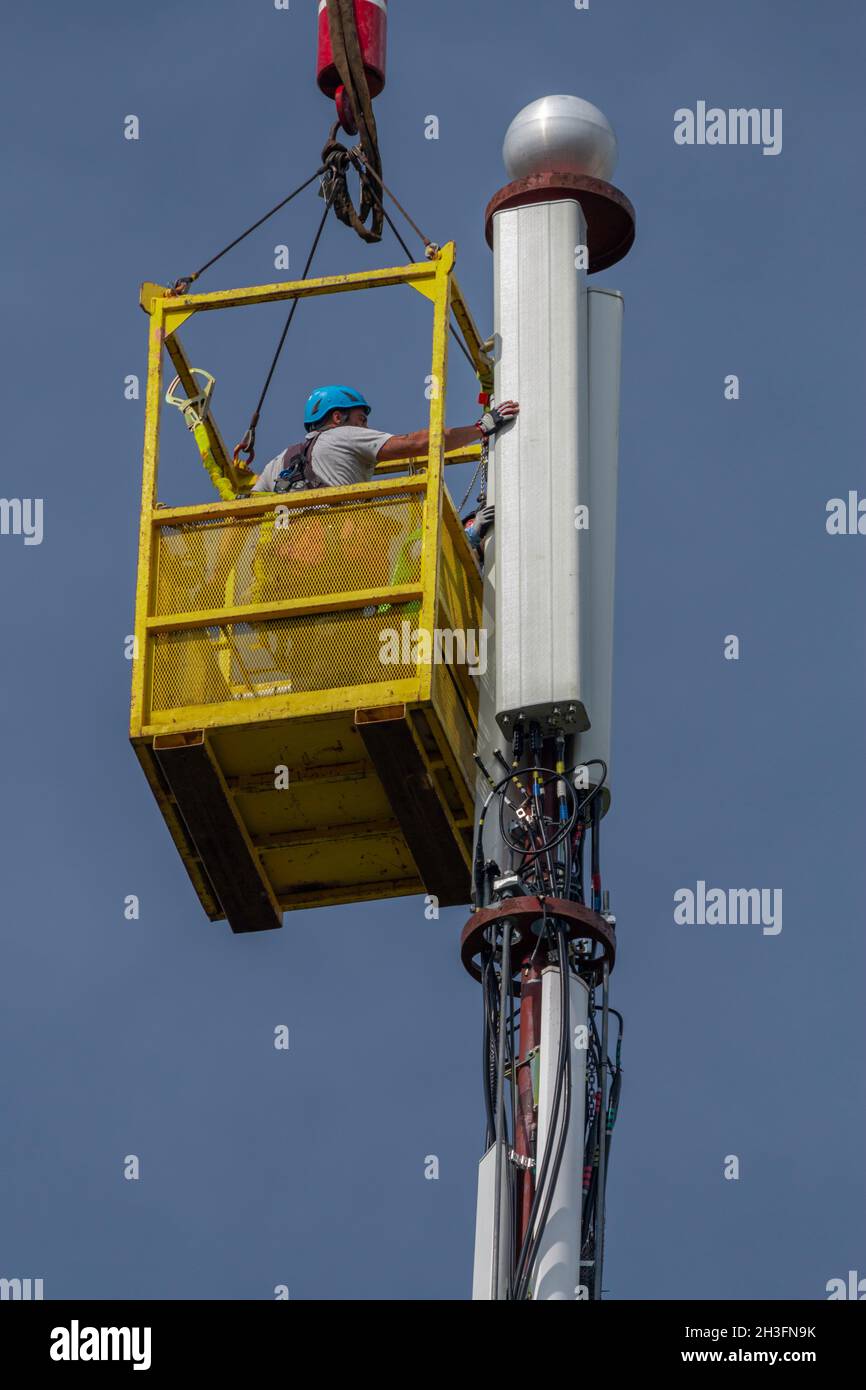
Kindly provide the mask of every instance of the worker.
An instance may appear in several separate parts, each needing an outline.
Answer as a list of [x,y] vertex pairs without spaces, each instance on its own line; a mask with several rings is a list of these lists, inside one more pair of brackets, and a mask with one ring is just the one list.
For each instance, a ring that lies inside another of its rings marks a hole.
[[[340,384],[316,389],[308,398],[305,411],[306,438],[269,462],[252,487],[252,491],[279,493],[309,487],[337,487],[370,481],[377,462],[402,460],[425,455],[429,448],[429,431],[398,435],[367,428],[371,407],[358,391]],[[445,451],[462,448],[478,440],[491,438],[519,413],[517,402],[507,401],[495,408],[488,408],[476,424],[444,430]]]
[[484,551],[484,542],[494,523],[495,517],[495,509],[493,504],[486,504],[470,512],[463,520],[465,534],[479,562],[483,563]]
[[[303,489],[346,486],[371,480],[377,461],[401,460],[425,455],[429,449],[429,430],[401,436],[368,428],[370,405],[363,395],[349,386],[337,385],[317,389],[308,398],[305,410],[306,438],[270,461],[253,484],[252,492],[284,493]],[[332,544],[347,564],[358,547],[365,560],[367,581],[372,584],[375,559],[386,565],[393,536],[387,533],[397,525],[390,514],[357,515],[351,510],[335,520],[328,507],[296,508],[288,526],[275,531],[272,517],[264,527],[254,564],[253,602],[276,601],[287,596],[287,584],[292,584],[292,597],[316,592],[321,585],[317,565],[327,564]],[[488,409],[475,425],[444,430],[444,449],[460,449],[479,439],[491,438],[518,414],[518,404],[509,401],[494,409]],[[272,653],[274,665],[286,673],[303,668],[308,678],[317,656],[326,659],[324,650],[306,652],[303,662],[288,652],[299,636],[286,630],[275,635]],[[405,581],[410,569],[406,545],[390,578],[391,585]],[[386,542],[381,556],[376,557],[377,543]],[[330,668],[335,658],[332,650],[326,657]],[[391,606],[382,605],[380,614]]]

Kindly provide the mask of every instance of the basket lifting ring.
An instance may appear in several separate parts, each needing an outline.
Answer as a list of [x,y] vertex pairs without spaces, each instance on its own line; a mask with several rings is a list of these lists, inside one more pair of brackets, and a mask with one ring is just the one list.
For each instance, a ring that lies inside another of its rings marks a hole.
[[198,395],[187,398],[177,394],[176,389],[180,383],[180,377],[176,376],[171,383],[165,397],[165,401],[181,410],[188,429],[193,430],[199,425],[203,424],[209,415],[210,403],[216,379],[205,370],[192,368],[189,373],[195,383],[195,378],[203,378],[205,383]]

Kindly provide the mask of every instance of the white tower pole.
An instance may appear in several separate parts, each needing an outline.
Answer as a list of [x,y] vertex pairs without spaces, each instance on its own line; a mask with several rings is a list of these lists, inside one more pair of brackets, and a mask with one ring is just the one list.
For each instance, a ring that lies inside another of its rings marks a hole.
[[561,984],[559,967],[550,966],[542,971],[542,1002],[536,1174],[541,1170],[549,1145],[556,1151],[563,1121],[568,1125],[557,1181],[541,1238],[538,1257],[531,1284],[533,1300],[575,1300],[579,1295],[584,1144],[588,1003],[588,989],[585,982],[569,974],[568,1056],[571,1074],[570,1105],[567,1119],[561,1102],[559,1122],[551,1128],[552,1109],[558,1066],[561,1031]]
[[[586,790],[601,782],[601,763],[609,764],[620,357],[622,297],[615,291],[587,287],[587,276],[624,258],[634,240],[634,214],[628,199],[608,181],[616,163],[617,139],[606,117],[590,103],[573,96],[550,96],[530,104],[511,122],[502,152],[511,179],[488,204],[485,233],[494,253],[495,400],[517,400],[520,414],[495,437],[490,497],[495,503],[495,528],[486,545],[484,611],[492,659],[480,688],[478,754],[496,780],[516,729],[532,738],[534,767],[551,766],[565,742],[565,765],[591,760]],[[523,1081],[514,1152],[494,1143],[480,1163],[474,1297],[525,1296],[528,1271],[532,1298],[579,1298],[587,1047],[574,1047],[575,1031],[587,1028],[588,986],[583,978],[568,976],[570,1104],[553,1115],[553,1100],[561,1073],[561,982],[551,935],[527,956],[527,939],[540,928],[521,870],[533,884],[532,855],[506,847],[493,803],[479,860],[495,859],[499,872],[464,932],[464,940],[488,952],[513,898],[523,927],[515,937],[515,959],[533,996],[522,999],[519,1067],[541,1067],[537,1111]],[[548,930],[580,936],[574,920],[574,883],[560,880],[563,903],[547,895]],[[538,1195],[538,1178],[564,1135],[558,1178]],[[527,1230],[552,1196],[536,1251]],[[517,1281],[501,1260],[510,1243],[521,1269]],[[582,920],[599,941],[600,904]],[[610,778],[592,807],[605,812],[610,798]],[[542,973],[539,1032],[537,994],[539,969]]]

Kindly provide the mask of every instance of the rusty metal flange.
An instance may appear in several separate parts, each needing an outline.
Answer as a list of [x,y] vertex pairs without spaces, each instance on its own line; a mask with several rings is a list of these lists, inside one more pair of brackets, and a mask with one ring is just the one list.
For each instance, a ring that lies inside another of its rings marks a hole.
[[546,898],[543,907],[539,897],[513,897],[477,911],[470,919],[461,933],[461,961],[468,972],[477,982],[481,981],[480,954],[489,945],[484,934],[490,926],[510,921],[514,935],[511,950],[512,965],[516,974],[536,949],[545,911],[550,921],[557,920],[565,924],[568,940],[590,939],[601,947],[601,954],[587,962],[587,971],[596,983],[600,983],[605,960],[612,972],[616,955],[616,941],[614,929],[601,915],[576,902],[550,897]]
[[587,224],[588,270],[590,274],[606,269],[619,261],[628,253],[635,239],[635,212],[627,196],[609,182],[586,175],[552,172],[535,174],[508,184],[497,192],[488,204],[485,213],[485,232],[488,245],[493,246],[493,217],[496,212],[509,208],[542,202],[573,199],[580,204]]

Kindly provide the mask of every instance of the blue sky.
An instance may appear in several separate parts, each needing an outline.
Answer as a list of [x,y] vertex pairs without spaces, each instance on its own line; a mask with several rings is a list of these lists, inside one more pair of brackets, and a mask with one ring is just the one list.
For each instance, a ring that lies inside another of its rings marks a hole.
[[[863,490],[864,247],[862,17],[851,4],[595,0],[581,13],[567,0],[441,0],[435,7],[392,0],[388,84],[376,107],[386,179],[432,238],[458,242],[458,275],[483,330],[492,326],[492,269],[482,210],[505,179],[499,149],[512,115],[545,93],[574,92],[603,108],[620,137],[616,181],[638,209],[638,241],[625,263],[597,278],[626,294],[614,718],[615,800],[604,834],[604,868],[621,939],[613,999],[626,1016],[624,1089],[610,1172],[606,1285],[610,1298],[824,1298],[826,1281],[866,1267],[863,1208],[864,748],[864,538],[826,534],[827,500]],[[458,964],[461,909],[425,921],[421,898],[288,915],[283,931],[244,939],[206,922],[127,742],[129,666],[123,655],[134,595],[143,404],[124,399],[124,377],[144,371],[146,321],[137,307],[137,284],[190,272],[316,167],[331,111],[315,87],[313,0],[127,5],[47,2],[6,14],[5,245],[1,263],[6,497],[44,498],[43,544],[0,535],[1,1045],[6,1062],[0,1081],[0,1276],[44,1278],[46,1297],[268,1298],[284,1283],[293,1298],[467,1297],[483,1111],[479,1071],[480,993]],[[375,402],[372,423],[398,432],[424,425],[427,306],[395,291],[383,307],[302,304],[258,435],[262,461],[299,436],[300,404],[319,380],[354,380]],[[265,306],[187,335],[192,356],[218,374],[217,415],[229,443],[243,432],[282,323],[280,306]],[[675,145],[674,111],[697,104],[783,108],[783,150]],[[674,892],[697,883],[783,889],[784,930],[676,925]],[[311,192],[202,278],[208,289],[273,280],[273,246],[284,242],[299,274],[320,206]],[[316,268],[331,274],[400,261],[390,245],[368,248],[338,224],[328,227]],[[204,495],[180,420],[166,422],[165,468],[183,501]],[[475,418],[475,382],[453,355],[448,422]],[[140,1156],[140,1181],[123,1180],[124,1155]],[[726,634],[741,637],[740,661],[722,659]],[[287,1054],[271,1046],[277,1024],[291,1029]],[[127,894],[141,898],[140,921],[123,919]],[[740,1180],[722,1178],[727,1154],[740,1156]],[[140,117],[141,139],[123,140],[127,114]],[[723,399],[727,374],[740,376],[740,400]],[[424,140],[426,115],[440,117],[440,140]],[[439,1181],[423,1178],[428,1154],[439,1156]]]

